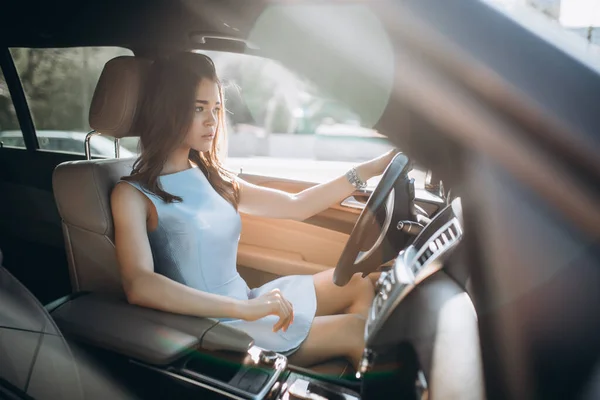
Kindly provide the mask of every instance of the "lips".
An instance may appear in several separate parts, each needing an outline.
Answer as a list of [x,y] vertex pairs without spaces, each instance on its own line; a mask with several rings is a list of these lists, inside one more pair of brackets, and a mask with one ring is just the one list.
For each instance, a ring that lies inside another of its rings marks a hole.
[[207,140],[214,139],[215,135],[216,134],[212,133],[210,134],[202,135],[202,138]]

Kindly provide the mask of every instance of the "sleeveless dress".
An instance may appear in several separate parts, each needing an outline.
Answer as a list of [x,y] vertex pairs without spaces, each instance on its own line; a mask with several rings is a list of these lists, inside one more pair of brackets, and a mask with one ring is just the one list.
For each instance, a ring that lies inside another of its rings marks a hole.
[[167,203],[135,182],[123,181],[133,186],[149,198],[155,206],[158,216],[158,229],[148,233],[156,272],[195,289],[243,300],[251,299],[278,288],[286,299],[292,303],[294,311],[294,320],[286,332],[273,332],[272,328],[279,317],[268,316],[255,321],[248,321],[237,319],[220,319],[221,323],[226,324],[246,332],[253,338],[257,346],[289,355],[296,350],[308,335],[316,310],[316,296],[312,275],[298,275],[279,278],[251,290],[238,272],[236,264],[238,244],[241,230],[241,219],[234,207],[216,192],[200,168],[194,167],[176,173],[160,176],[159,180],[164,190],[182,198],[183,202]]

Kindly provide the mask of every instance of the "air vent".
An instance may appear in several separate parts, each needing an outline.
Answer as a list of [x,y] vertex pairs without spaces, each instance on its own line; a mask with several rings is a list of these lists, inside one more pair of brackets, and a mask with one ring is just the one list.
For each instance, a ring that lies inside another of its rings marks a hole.
[[441,254],[458,242],[462,234],[462,231],[457,219],[454,218],[437,231],[422,247],[418,252],[411,269],[415,277],[419,271],[432,260],[436,258]]

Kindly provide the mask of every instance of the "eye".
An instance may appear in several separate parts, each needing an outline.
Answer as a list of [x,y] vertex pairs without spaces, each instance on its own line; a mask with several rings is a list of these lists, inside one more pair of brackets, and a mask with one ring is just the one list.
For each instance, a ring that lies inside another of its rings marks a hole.
[[195,107],[195,112],[199,113],[204,111],[204,107],[200,106],[196,106],[198,107]]
[[221,111],[221,109],[222,108],[218,107],[214,109],[216,111],[214,112],[218,112],[217,113]]

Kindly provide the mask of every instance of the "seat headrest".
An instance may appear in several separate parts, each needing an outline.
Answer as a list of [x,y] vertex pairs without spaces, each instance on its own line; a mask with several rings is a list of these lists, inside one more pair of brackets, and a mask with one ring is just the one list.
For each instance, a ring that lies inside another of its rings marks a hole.
[[132,56],[119,56],[106,63],[100,77],[93,96],[90,108],[89,121],[91,128],[100,133],[119,138],[130,136],[137,136],[131,130],[139,103],[140,94],[148,71],[151,64],[150,60],[140,58]]

